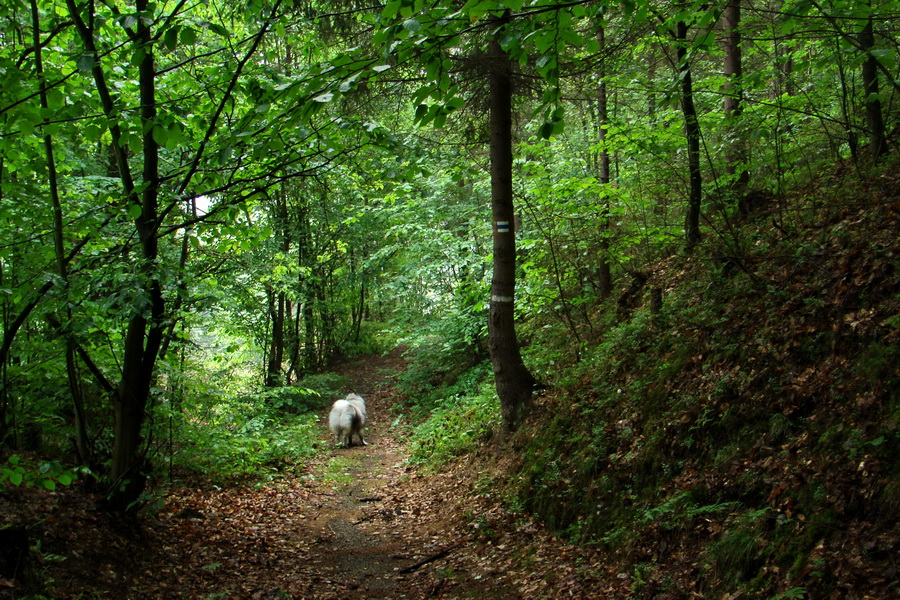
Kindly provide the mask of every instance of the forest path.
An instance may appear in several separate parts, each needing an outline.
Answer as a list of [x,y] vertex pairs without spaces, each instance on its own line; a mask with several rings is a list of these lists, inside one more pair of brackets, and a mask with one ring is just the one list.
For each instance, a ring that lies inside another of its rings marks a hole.
[[341,365],[337,371],[348,379],[347,389],[365,397],[368,411],[367,446],[336,448],[327,426],[328,406],[322,412],[322,442],[325,448],[299,474],[264,486],[180,490],[169,495],[156,527],[147,531],[156,552],[149,553],[130,583],[128,598],[225,598],[244,599],[285,598],[333,600],[439,598],[517,599],[521,595],[492,575],[492,570],[479,563],[477,546],[471,543],[461,515],[465,508],[460,480],[447,473],[423,477],[406,465],[407,448],[390,425],[396,416],[389,410],[399,397],[393,383],[403,366],[402,354],[396,352],[380,357],[367,357]]

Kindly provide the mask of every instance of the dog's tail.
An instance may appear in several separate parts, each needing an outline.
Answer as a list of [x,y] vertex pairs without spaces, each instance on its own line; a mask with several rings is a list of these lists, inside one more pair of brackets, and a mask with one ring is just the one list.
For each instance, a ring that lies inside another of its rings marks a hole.
[[349,403],[340,414],[340,425],[343,430],[352,432],[360,430],[364,422],[364,418],[359,409],[355,406]]

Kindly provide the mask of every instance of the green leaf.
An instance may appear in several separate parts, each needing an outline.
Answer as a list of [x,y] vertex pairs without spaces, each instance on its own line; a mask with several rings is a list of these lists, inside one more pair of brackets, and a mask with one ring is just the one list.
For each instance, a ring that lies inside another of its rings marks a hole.
[[138,47],[132,55],[130,64],[135,67],[140,66],[146,56],[146,51],[144,47]]
[[141,204],[134,203],[136,204],[131,204],[128,208],[127,213],[128,217],[132,219],[136,219],[140,217],[143,211]]
[[339,87],[339,92],[344,93],[350,91],[357,80],[361,76],[361,72],[358,72],[342,82]]
[[872,55],[878,62],[892,70],[896,69],[897,65],[896,55],[894,49],[874,49],[870,51]]
[[95,57],[91,54],[85,54],[78,57],[76,63],[78,71],[84,74],[89,74],[92,70],[96,64]]
[[58,89],[54,88],[47,91],[47,98],[49,107],[53,108],[57,108],[62,107],[65,103],[65,95]]
[[165,128],[161,126],[157,125],[153,127],[153,137],[156,142],[161,146],[166,147],[168,138],[167,132]]
[[334,97],[334,92],[326,92],[314,97],[312,101],[319,103],[327,103],[332,101]]
[[207,28],[214,33],[222,37],[226,38],[230,38],[230,33],[225,27],[218,24],[212,23],[208,23]]
[[540,134],[543,139],[548,139],[552,137],[555,125],[551,122],[546,122],[541,126]]
[[499,42],[501,47],[504,51],[509,52],[516,50],[520,47],[518,43],[521,36],[513,32],[508,32],[502,36]]
[[496,1],[490,0],[471,0],[463,7],[462,12],[467,13],[469,17],[470,22],[474,23],[479,20],[490,10],[499,8]]
[[175,121],[175,122],[170,123],[166,130],[168,144],[166,148],[171,150],[177,148],[184,140],[183,130],[179,122]]
[[381,14],[382,20],[390,21],[394,19],[399,13],[402,4],[401,0],[390,0],[385,6]]
[[176,25],[168,29],[165,34],[164,39],[164,45],[169,51],[173,51],[177,47],[179,30],[179,26]]
[[181,30],[179,37],[182,43],[189,46],[195,44],[197,40],[197,35],[196,31],[192,28],[186,27]]

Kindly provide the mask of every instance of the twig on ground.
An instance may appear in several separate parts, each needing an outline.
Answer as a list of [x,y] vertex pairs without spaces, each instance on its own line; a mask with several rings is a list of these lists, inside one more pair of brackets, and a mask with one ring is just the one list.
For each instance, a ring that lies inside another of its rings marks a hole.
[[420,568],[425,565],[445,557],[461,545],[461,542],[460,542],[441,550],[438,552],[412,565],[399,570],[398,574],[407,574]]

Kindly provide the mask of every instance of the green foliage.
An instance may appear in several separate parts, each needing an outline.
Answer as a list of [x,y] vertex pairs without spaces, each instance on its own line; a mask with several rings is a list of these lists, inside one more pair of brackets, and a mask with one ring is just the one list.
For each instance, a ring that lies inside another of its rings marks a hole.
[[472,363],[472,358],[469,354],[453,348],[451,344],[441,343],[439,339],[433,339],[431,344],[419,346],[409,351],[410,359],[409,367],[398,377],[398,387],[406,399],[403,405],[408,405],[417,417],[426,416],[434,409],[444,405],[448,398],[459,398],[476,394],[481,384],[490,377],[490,367],[486,362]]
[[[895,373],[885,369],[895,345],[880,342],[893,326],[886,318],[876,328],[867,315],[892,313],[896,300],[887,279],[842,289],[842,300],[821,291],[822,273],[830,273],[849,256],[864,256],[865,272],[881,272],[881,249],[887,234],[880,226],[850,235],[837,217],[823,235],[816,224],[798,221],[792,237],[779,242],[753,224],[734,232],[737,239],[748,239],[765,253],[790,257],[755,266],[755,272],[726,272],[717,264],[672,257],[657,267],[656,284],[669,285],[660,314],[649,314],[646,289],[630,300],[634,309],[615,307],[591,313],[593,329],[581,328],[585,340],[576,353],[572,336],[560,336],[561,324],[532,326],[528,359],[555,387],[542,402],[540,423],[521,433],[522,465],[510,482],[512,505],[540,517],[550,528],[575,541],[598,546],[632,564],[643,559],[645,548],[683,543],[703,550],[711,586],[721,594],[738,591],[770,597],[785,584],[783,573],[801,585],[783,592],[783,598],[828,594],[831,580],[822,548],[845,543],[848,523],[862,518],[884,524],[896,514],[896,472],[863,482],[859,464],[878,471],[897,461]],[[857,330],[838,340],[831,334],[836,301],[860,303],[847,319]],[[641,562],[632,572],[632,584],[643,591],[658,582],[653,565]],[[873,504],[844,499],[844,494],[862,486],[884,501]],[[834,240],[823,259],[821,239]],[[868,398],[868,409],[858,410],[858,398]]]
[[260,403],[267,405],[275,412],[292,414],[305,413],[319,409],[323,403],[323,395],[317,391],[309,388],[291,386],[287,387],[268,388],[252,398],[248,398],[248,402],[253,404]]
[[[819,418],[812,449],[857,461],[897,459],[897,311],[876,315],[872,301],[896,274],[857,259],[875,253],[887,264],[896,251],[885,241],[850,256],[858,224],[884,216],[875,182],[896,183],[882,172],[868,172],[861,140],[868,132],[860,69],[871,56],[888,73],[897,73],[897,19],[890,3],[790,2],[777,11],[746,5],[742,116],[725,118],[717,4],[686,2],[660,17],[648,1],[565,3],[472,0],[461,4],[398,0],[344,15],[273,11],[270,3],[230,4],[217,1],[152,7],[152,47],[134,43],[131,31],[146,19],[97,3],[94,52],[70,25],[86,7],[38,1],[38,24],[23,10],[0,9],[5,41],[0,50],[0,310],[7,353],[2,358],[2,443],[30,445],[52,458],[69,452],[75,428],[72,389],[81,390],[92,464],[104,465],[113,444],[109,396],[119,383],[131,319],[153,315],[152,283],[161,286],[165,312],[158,321],[168,352],[159,358],[142,434],[155,445],[141,452],[220,477],[268,473],[313,451],[313,410],[342,394],[342,383],[316,374],[337,359],[407,345],[414,365],[399,381],[419,427],[414,460],[440,462],[487,437],[496,414],[485,358],[491,240],[489,171],[485,162],[484,44],[494,33],[518,70],[516,91],[517,317],[527,361],[541,380],[573,395],[555,399],[550,427],[525,445],[526,469],[519,502],[574,538],[608,543],[635,538],[652,526],[681,531],[700,518],[699,509],[759,501],[763,486],[742,474],[723,492],[670,490],[699,459],[715,470],[734,467],[759,443],[788,453],[817,404],[852,396],[846,364],[855,364],[864,389],[848,422]],[[684,219],[685,136],[679,96],[687,62],[692,72],[704,150],[703,243],[692,260],[676,255]],[[39,463],[7,463],[5,484],[63,484],[65,473]],[[159,193],[151,240],[137,225],[145,210],[126,189],[128,171],[141,191]],[[154,51],[156,116],[142,116],[139,64]],[[689,25],[686,64],[675,64],[667,30],[679,21]],[[649,314],[642,280],[667,290],[661,315]],[[860,421],[882,393],[891,395],[882,413],[894,429]],[[52,143],[62,226],[54,220],[46,140]],[[889,132],[896,121],[896,84],[879,88]],[[844,256],[818,286],[801,284],[829,256]],[[851,190],[865,200],[852,226],[829,227],[846,214]],[[742,197],[729,155],[738,148],[752,196]],[[863,52],[854,41],[870,17],[876,29],[877,47]],[[825,492],[805,489],[794,498],[810,513]],[[805,559],[815,539],[785,545],[785,556]],[[281,351],[272,389],[258,391],[276,350]],[[814,394],[806,369],[817,369],[834,379]],[[757,331],[741,332],[731,325],[768,311]],[[823,167],[843,185],[828,192],[815,183]],[[44,39],[42,75],[37,71],[31,31]],[[600,289],[602,265],[610,267],[615,287],[610,297]],[[713,266],[688,283],[672,273],[697,271],[704,262]],[[608,91],[607,116],[601,119],[597,85]],[[722,544],[724,571],[740,544]],[[158,257],[141,258],[141,242],[158,248]],[[113,97],[104,99],[96,74],[103,73]],[[600,182],[603,157],[610,159],[609,184]],[[285,339],[272,342],[280,309]],[[54,232],[64,241],[60,257],[49,242]],[[161,163],[150,162],[152,141],[160,146]],[[65,363],[69,348],[77,350],[72,370]]]
[[13,487],[38,487],[51,491],[56,489],[57,485],[69,486],[82,476],[91,474],[85,469],[73,469],[52,461],[37,461],[26,458],[18,454],[12,454],[6,460],[4,465],[0,466],[0,492]]
[[168,417],[162,421],[174,428],[171,462],[174,469],[197,473],[214,480],[273,478],[292,469],[316,452],[322,427],[317,413],[334,398],[343,380],[333,375],[310,376],[298,386],[266,388],[250,393],[239,391],[248,381],[232,376],[232,380],[221,378],[217,386],[204,387],[196,386],[191,394],[182,400],[181,409],[173,411],[171,405],[161,405],[158,410]]
[[217,404],[206,414],[207,420],[200,422],[186,419],[179,427],[180,444],[173,454],[173,464],[177,468],[200,473],[214,480],[225,480],[249,477],[256,479],[274,477],[315,452],[321,426],[316,415],[306,414],[290,417],[273,415],[248,403],[234,401]]
[[759,538],[751,532],[741,529],[735,529],[727,532],[717,541],[711,545],[707,553],[707,558],[711,561],[716,576],[723,581],[734,582],[746,581],[754,575],[759,565]]
[[491,383],[485,385],[474,395],[447,399],[440,407],[434,409],[423,423],[415,427],[411,439],[410,461],[414,464],[425,464],[432,467],[445,463],[453,457],[467,453],[493,435],[493,430],[499,419],[499,403]]
[[310,406],[310,409],[320,408],[329,403],[331,399],[335,399],[343,395],[343,391],[346,386],[347,378],[332,372],[324,372],[305,376],[297,383],[297,387],[303,389],[311,391],[313,394],[307,396],[311,401],[313,396],[317,399],[315,403]]

